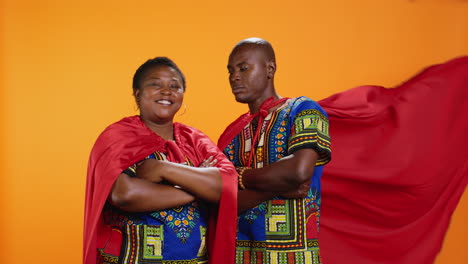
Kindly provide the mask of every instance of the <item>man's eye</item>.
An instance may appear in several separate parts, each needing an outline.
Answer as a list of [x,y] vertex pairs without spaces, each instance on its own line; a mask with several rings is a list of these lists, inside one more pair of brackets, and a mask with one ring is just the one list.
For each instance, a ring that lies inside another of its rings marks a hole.
[[248,67],[241,67],[240,70],[242,72],[248,70]]

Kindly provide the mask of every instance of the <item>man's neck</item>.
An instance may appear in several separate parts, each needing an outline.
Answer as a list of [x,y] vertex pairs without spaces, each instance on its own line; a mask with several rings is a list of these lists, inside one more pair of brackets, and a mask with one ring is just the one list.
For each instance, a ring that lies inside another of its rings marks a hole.
[[262,105],[268,98],[273,97],[274,102],[275,101],[279,99],[280,97],[275,93],[272,94],[258,99],[253,102],[249,103],[249,110],[251,114],[255,114],[259,112]]

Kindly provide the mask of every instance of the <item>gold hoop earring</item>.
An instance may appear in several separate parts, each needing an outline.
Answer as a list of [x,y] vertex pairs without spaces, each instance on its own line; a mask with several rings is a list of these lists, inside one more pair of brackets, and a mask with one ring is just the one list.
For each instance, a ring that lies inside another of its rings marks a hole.
[[182,113],[180,114],[177,115],[180,116],[181,116],[185,114],[186,112],[187,106],[186,108],[185,102],[183,105],[184,109]]
[[139,98],[136,98],[136,104],[134,106],[134,111],[139,111],[140,108],[139,103]]

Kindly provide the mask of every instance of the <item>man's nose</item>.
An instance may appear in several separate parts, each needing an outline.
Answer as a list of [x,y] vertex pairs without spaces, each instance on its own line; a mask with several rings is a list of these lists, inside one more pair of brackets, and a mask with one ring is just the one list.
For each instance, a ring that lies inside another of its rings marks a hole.
[[232,82],[240,79],[240,76],[239,71],[233,71],[230,75],[230,81]]

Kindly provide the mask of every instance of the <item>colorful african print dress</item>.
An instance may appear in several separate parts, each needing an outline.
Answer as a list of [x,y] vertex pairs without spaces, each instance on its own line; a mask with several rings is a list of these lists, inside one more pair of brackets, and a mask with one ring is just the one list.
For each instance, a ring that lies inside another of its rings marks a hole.
[[[321,263],[318,241],[318,236],[321,196],[320,178],[325,164],[329,162],[331,155],[328,116],[317,103],[305,97],[299,97],[288,100],[275,110],[267,115],[261,125],[259,136],[256,145],[252,147],[252,138],[256,130],[252,123],[247,124],[240,133],[227,146],[224,150],[225,154],[236,167],[247,167],[250,162],[252,168],[260,168],[276,161],[300,149],[309,148],[314,149],[319,155],[312,178],[311,187],[307,197],[303,199],[285,199],[281,197],[276,197],[257,206],[241,214],[238,219],[238,230],[236,250],[236,263],[248,264],[253,263]],[[253,151],[254,155],[249,154]]]
[[[130,264],[186,264],[234,262],[237,212],[237,174],[233,165],[210,139],[199,130],[179,123],[174,123],[174,140],[165,140],[150,130],[138,116],[124,118],[107,127],[99,136],[91,152],[88,168],[86,192],[83,246],[83,264],[109,263]],[[135,177],[136,164],[145,159],[150,158],[198,167],[210,156],[219,161],[215,165],[221,175],[222,183],[221,197],[219,203],[211,203],[207,204],[197,201],[181,206],[154,212],[131,213],[122,211],[106,202],[114,182],[122,172]]]
[[[203,263],[207,263],[207,250],[205,238],[208,222],[208,207],[201,201],[196,201],[185,205],[174,208],[159,211],[144,213],[130,213],[122,211],[106,202],[106,204],[103,212],[105,225],[109,225],[123,234],[123,238],[120,256],[120,262],[116,262],[119,257],[103,254],[104,259],[115,260],[103,263],[168,263],[174,264]],[[123,172],[132,177],[136,177],[136,171],[137,165],[135,164]],[[146,157],[152,159],[167,160],[163,153],[157,152]],[[186,165],[193,166],[193,164],[187,159]]]

